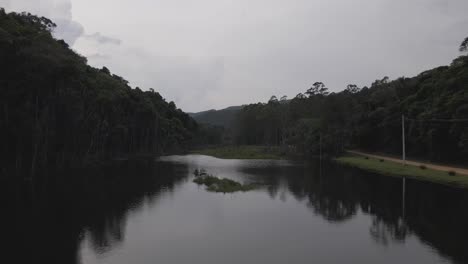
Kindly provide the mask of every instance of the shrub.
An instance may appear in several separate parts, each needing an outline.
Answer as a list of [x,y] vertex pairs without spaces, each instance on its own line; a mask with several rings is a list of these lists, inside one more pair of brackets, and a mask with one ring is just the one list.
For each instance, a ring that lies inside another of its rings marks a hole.
[[252,184],[244,185],[240,183],[229,179],[223,178],[218,178],[211,175],[207,175],[209,176],[199,177],[196,178],[192,181],[195,183],[206,186],[208,191],[215,192],[231,193],[234,192],[241,191],[245,192],[246,191],[252,190],[256,187]]

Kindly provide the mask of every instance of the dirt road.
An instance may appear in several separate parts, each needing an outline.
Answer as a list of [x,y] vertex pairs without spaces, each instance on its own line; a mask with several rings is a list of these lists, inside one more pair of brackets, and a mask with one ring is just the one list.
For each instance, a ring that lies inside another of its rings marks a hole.
[[[430,169],[449,172],[447,171],[453,171],[457,173],[458,174],[468,175],[468,169],[454,167],[435,164],[421,162],[408,160],[407,159],[406,164],[411,165],[418,166],[423,165]],[[403,164],[404,163],[402,159],[395,158],[391,157],[372,154],[367,153],[358,151],[350,150],[346,152],[348,152],[353,154],[365,156],[386,160]]]

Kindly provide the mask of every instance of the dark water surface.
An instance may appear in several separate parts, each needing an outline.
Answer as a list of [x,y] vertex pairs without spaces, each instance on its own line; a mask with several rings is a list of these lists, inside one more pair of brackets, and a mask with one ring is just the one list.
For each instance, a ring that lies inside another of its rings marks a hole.
[[[29,186],[2,187],[2,258],[11,260],[4,263],[101,263],[118,264],[175,263],[366,263],[468,263],[468,191],[431,184],[407,180],[403,196],[403,179],[376,175],[330,163],[304,164],[284,161],[222,160],[200,155],[162,157],[158,160],[135,164],[126,162],[97,170],[83,170],[54,177],[33,188]],[[262,187],[253,191],[231,194],[211,193],[193,183],[192,171],[197,168],[205,168],[209,173],[247,183],[258,183]]]

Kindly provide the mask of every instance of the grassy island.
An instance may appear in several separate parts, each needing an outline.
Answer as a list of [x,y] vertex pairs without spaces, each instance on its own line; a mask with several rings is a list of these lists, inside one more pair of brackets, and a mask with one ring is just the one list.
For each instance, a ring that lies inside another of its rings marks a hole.
[[255,186],[251,184],[244,185],[238,182],[228,179],[224,178],[220,178],[209,175],[208,176],[198,177],[192,181],[200,185],[205,185],[208,191],[214,192],[231,193],[241,191],[243,192],[255,189]]

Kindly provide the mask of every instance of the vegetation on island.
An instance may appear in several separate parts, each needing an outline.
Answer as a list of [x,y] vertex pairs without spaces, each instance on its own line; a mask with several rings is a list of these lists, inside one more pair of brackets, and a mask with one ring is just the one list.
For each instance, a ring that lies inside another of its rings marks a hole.
[[220,178],[210,175],[202,176],[194,178],[193,182],[199,185],[205,185],[207,191],[214,192],[231,193],[236,192],[240,192],[238,191],[244,192],[252,190],[256,188],[254,184],[242,184],[233,180],[225,178]]
[[196,133],[197,124],[189,115],[178,109],[173,102],[166,102],[160,94],[152,89],[144,91],[137,87],[132,89],[125,79],[112,73],[105,67],[99,69],[89,66],[85,58],[76,53],[62,40],[55,40],[51,33],[56,25],[47,18],[39,17],[26,13],[6,13],[4,9],[0,9],[0,143],[0,175],[33,177],[39,169],[49,167],[62,167],[72,164],[79,164],[90,159],[107,159],[118,156],[146,153],[153,155],[186,148]]
[[415,179],[417,180],[428,181],[453,186],[468,188],[468,176],[464,175],[459,175],[451,171],[440,171],[427,168],[423,165],[418,166],[406,165],[386,160],[384,161],[375,158],[353,155],[347,155],[335,159],[339,163],[389,176],[406,177]]

